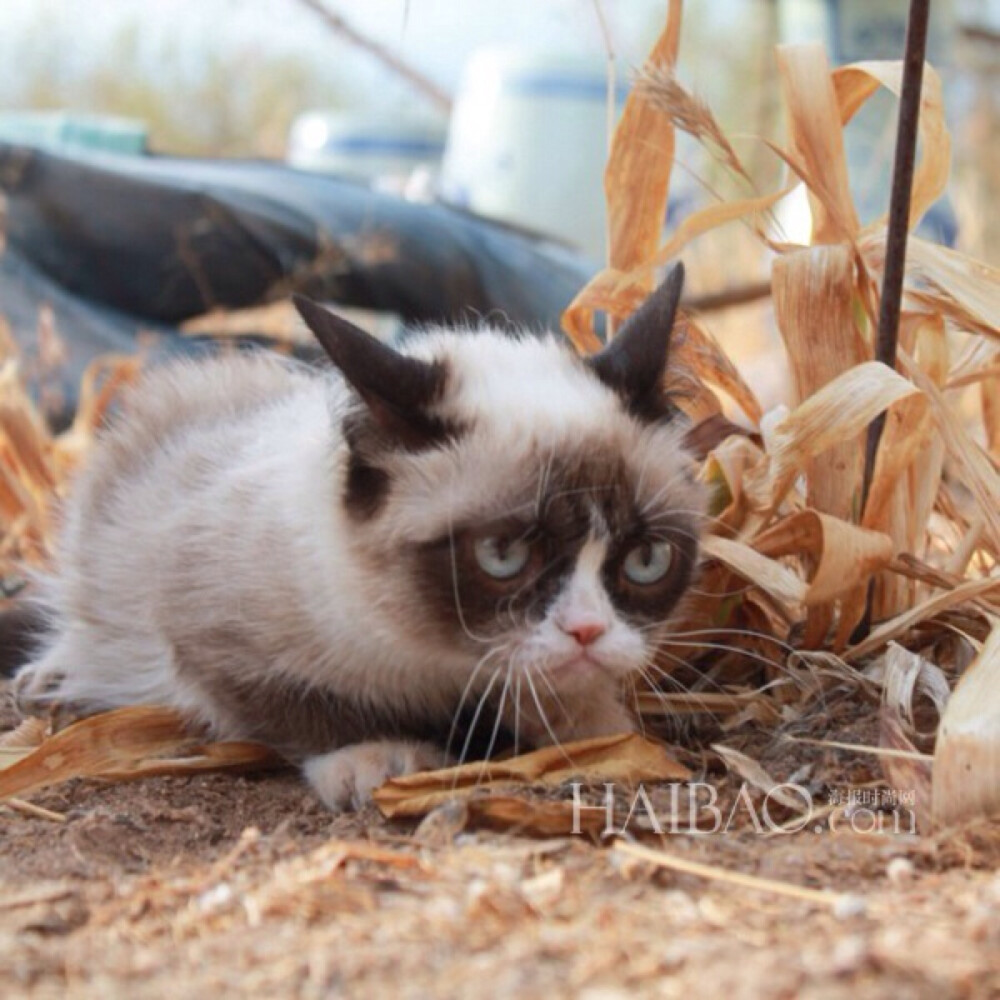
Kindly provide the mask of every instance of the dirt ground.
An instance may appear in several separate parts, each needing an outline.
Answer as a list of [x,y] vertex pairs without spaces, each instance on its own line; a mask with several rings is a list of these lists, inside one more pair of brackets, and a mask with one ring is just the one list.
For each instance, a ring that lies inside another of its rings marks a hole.
[[791,836],[758,836],[751,830],[720,836],[643,837],[643,842],[682,858],[795,886],[835,890],[833,904],[666,870],[580,837],[538,839],[512,834],[387,822],[373,809],[358,816],[330,817],[294,773],[254,776],[219,775],[151,779],[124,785],[81,780],[34,795],[31,802],[64,815],[65,823],[0,810],[0,995],[14,997],[469,997],[577,996],[597,1000],[622,997],[903,998],[1000,997],[1000,824],[988,824],[933,841],[912,836],[809,829]]

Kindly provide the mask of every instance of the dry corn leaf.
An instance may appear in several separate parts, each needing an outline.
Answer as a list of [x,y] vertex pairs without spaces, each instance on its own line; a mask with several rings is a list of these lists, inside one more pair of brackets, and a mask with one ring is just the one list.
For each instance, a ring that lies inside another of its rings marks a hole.
[[703,541],[703,551],[705,555],[722,563],[748,582],[759,588],[786,607],[804,603],[807,592],[807,584],[786,566],[761,554],[747,544],[718,536],[707,536]]
[[4,771],[25,758],[29,756],[34,752],[34,748],[25,746],[0,746],[0,772]]
[[990,633],[972,664],[967,668],[947,704],[939,728],[934,757],[932,796],[934,826],[939,829],[978,817],[1000,814],[1000,619],[993,619]]
[[251,770],[256,771],[287,767],[287,762],[268,747],[258,743],[247,741],[224,741],[197,746],[183,756],[143,759],[129,765],[100,773],[103,780],[123,781],[156,776],[178,776],[207,772]]
[[918,392],[917,387],[881,362],[868,361],[847,370],[814,393],[771,428],[769,453],[771,458],[769,477],[770,505],[776,509],[797,476],[801,474],[812,460],[844,441],[854,439],[881,412],[893,404]]
[[809,812],[810,806],[802,797],[791,792],[781,783],[775,780],[758,761],[733,748],[713,743],[711,749],[720,756],[727,768],[736,773],[742,779],[794,812],[801,814]]
[[892,540],[886,534],[870,531],[816,510],[804,510],[785,518],[754,539],[752,543],[755,550],[772,559],[792,555],[807,556],[813,567],[804,599],[807,605],[824,604],[865,583],[871,574],[888,566],[894,555]]
[[179,328],[184,335],[218,338],[236,338],[248,336],[265,336],[279,343],[300,346],[311,346],[314,342],[314,337],[302,321],[290,298],[257,306],[235,309],[214,308],[208,312],[183,321]]
[[20,475],[20,481],[30,487],[36,495],[44,497],[55,487],[56,477],[48,455],[49,441],[44,431],[37,426],[31,409],[16,398],[0,399],[0,434],[10,450],[10,454]]
[[[921,144],[921,156],[915,166],[910,206],[909,223],[911,229],[944,192],[950,170],[951,138],[945,123],[941,81],[934,68],[925,63],[922,84],[918,127]],[[877,89],[882,85],[899,98],[902,88],[903,65],[901,61],[865,61],[838,68],[832,75],[832,83],[839,108],[841,123],[846,124]],[[885,227],[887,219],[887,213],[868,228]]]
[[820,43],[779,46],[777,50],[778,69],[786,108],[788,112],[791,143],[807,185],[813,222],[813,243],[833,243],[852,240],[860,227],[850,190],[839,109],[825,49]]
[[260,747],[254,744],[221,744],[204,747],[181,715],[170,709],[146,706],[119,709],[84,719],[49,737],[36,749],[0,773],[0,800],[28,793],[75,778],[97,776],[115,778],[137,777],[147,773],[180,773],[179,761],[154,761],[165,754],[190,753],[193,761],[190,771],[260,764],[264,758]]
[[918,752],[907,735],[898,710],[888,702],[883,702],[880,713],[880,748],[887,752],[879,755],[879,764],[890,788],[898,792],[912,794],[912,807],[919,832],[928,833],[932,828],[932,759]]
[[915,701],[918,694],[924,694],[934,705],[940,717],[952,693],[947,678],[939,666],[891,641],[882,660],[884,697],[899,713],[909,735],[918,736],[930,736],[934,733],[921,733],[917,728],[915,718]]
[[765,230],[758,220],[759,216],[769,214],[776,204],[790,193],[794,185],[769,194],[732,200],[708,206],[685,217],[651,260],[652,266],[661,266],[675,258],[681,250],[699,236],[728,223],[746,219],[763,239]]
[[[940,314],[960,328],[996,339],[1000,338],[1000,270],[946,247],[932,243],[911,233],[907,245],[907,272],[911,279],[918,279],[920,283],[907,287],[907,296],[927,311]],[[885,230],[876,230],[865,234],[859,244],[871,267],[881,270],[885,247]]]
[[764,452],[744,435],[731,435],[709,453],[702,465],[699,478],[709,489],[709,513],[712,518],[708,530],[723,533],[744,530],[752,533],[755,527],[751,520],[749,500],[745,495],[744,484],[748,477],[759,481],[763,479],[766,460]]
[[[869,360],[872,353],[856,323],[854,255],[848,245],[824,245],[788,253],[775,259],[772,278],[775,315],[789,360],[797,405],[847,370]],[[849,520],[856,520],[863,475],[864,431],[852,438],[844,436],[820,458],[812,460],[806,468],[808,486],[807,503],[819,511]]]
[[939,389],[920,369],[918,365],[901,350],[899,355],[901,364],[924,393],[930,404],[932,413],[949,454],[964,473],[964,482],[973,495],[993,540],[994,551],[1000,551],[1000,475],[989,457],[976,442],[971,439]]
[[703,692],[663,692],[647,690],[637,692],[635,697],[640,713],[645,716],[654,717],[669,717],[699,714],[708,714],[714,717],[735,715],[762,698],[761,692],[756,690],[734,693],[713,691]]
[[531,799],[504,795],[492,795],[488,797],[470,798],[467,803],[469,821],[474,825],[545,837],[568,836],[581,833],[594,837],[602,836],[612,819],[604,806],[575,805],[572,801]]
[[969,580],[953,589],[930,597],[874,629],[867,638],[847,649],[843,654],[844,660],[857,661],[876,651],[893,639],[898,639],[910,631],[913,627],[946,611],[990,594],[1000,593],[1000,574],[991,577]]
[[[655,251],[666,210],[670,178],[674,157],[675,135],[669,116],[659,110],[634,89],[627,100],[615,132],[604,176],[608,232],[608,266],[611,271],[628,272],[650,259]],[[613,316],[627,316],[652,290],[653,271],[646,269],[637,280],[634,299],[609,298],[593,305],[585,295],[590,284],[573,301],[562,315],[562,326],[580,353],[592,353],[601,347],[593,328],[594,308],[604,308]],[[681,0],[670,0],[666,24],[649,55],[648,62],[669,68],[677,60],[683,7]]]
[[1000,366],[995,366],[995,373],[981,383],[980,392],[982,416],[987,450],[994,462],[1000,465]]
[[[608,210],[609,262],[611,267],[628,270],[650,257],[658,242],[661,220],[665,217],[670,176],[673,164],[675,136],[668,117],[637,92],[632,92],[627,100],[613,140],[605,172],[604,185]],[[647,61],[662,68],[671,68],[676,61],[679,47],[683,5],[681,0],[670,0],[665,27],[650,52]]]
[[762,415],[762,409],[757,396],[708,330],[691,316],[683,318],[682,332],[671,345],[670,364],[685,367],[699,380],[720,389],[729,395],[754,425],[758,425]]
[[56,457],[64,474],[73,470],[85,456],[93,441],[94,434],[104,421],[109,407],[125,387],[135,383],[139,376],[143,361],[138,357],[119,355],[106,355],[97,358],[89,363],[82,376],[78,407],[72,426],[55,440]]
[[664,746],[633,733],[566,744],[561,747],[551,746],[504,761],[476,762],[449,768],[391,779],[374,793],[375,802],[387,817],[423,815],[449,799],[470,796],[478,792],[508,792],[522,785],[562,786],[570,781],[636,783],[642,781],[687,780],[691,773],[672,757]]
[[[891,503],[895,489],[908,487],[906,472],[921,454],[925,454],[930,445],[933,425],[928,402],[924,396],[912,396],[890,407],[880,444],[870,491],[861,523],[872,530],[883,530],[892,526]],[[932,481],[932,494],[936,495],[939,482]],[[926,523],[925,519],[918,522],[923,527]]]
[[593,311],[602,309],[617,315],[629,315],[646,299],[655,269],[674,259],[685,246],[698,237],[727,223],[755,216],[768,211],[792,189],[787,188],[771,194],[711,205],[688,216],[680,223],[671,236],[654,254],[628,271],[610,267],[598,273],[577,295],[562,315],[562,326],[578,348],[588,353],[599,348],[600,342],[592,332]]
[[[0,364],[11,360],[16,360],[20,355],[20,349],[9,322],[4,316],[0,315]],[[0,234],[0,253],[2,253],[3,245],[3,238]]]
[[48,733],[48,721],[35,717],[30,717],[22,720],[15,728],[0,735],[0,748],[26,749],[31,750],[41,745]]

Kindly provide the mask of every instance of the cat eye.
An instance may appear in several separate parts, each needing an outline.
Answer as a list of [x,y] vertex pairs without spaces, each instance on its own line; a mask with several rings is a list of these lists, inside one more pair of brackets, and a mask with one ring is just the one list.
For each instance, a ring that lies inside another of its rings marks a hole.
[[509,580],[521,573],[528,564],[531,554],[531,545],[524,539],[509,539],[498,536],[486,536],[475,540],[473,548],[475,557],[480,568],[488,575],[498,580]]
[[666,575],[672,563],[672,545],[664,540],[654,542],[645,542],[635,547],[628,552],[622,564],[622,572],[629,582],[641,586],[648,586],[660,582]]

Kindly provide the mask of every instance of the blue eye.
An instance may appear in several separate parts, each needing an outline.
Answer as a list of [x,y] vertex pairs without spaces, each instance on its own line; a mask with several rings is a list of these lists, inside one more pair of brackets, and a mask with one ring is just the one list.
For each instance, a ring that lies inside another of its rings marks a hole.
[[669,571],[672,561],[672,545],[667,541],[644,542],[628,552],[622,564],[622,572],[631,583],[641,586],[647,586],[660,582]]
[[497,536],[488,536],[475,540],[473,549],[478,565],[489,576],[498,580],[509,580],[520,574],[528,563],[531,552],[530,544],[523,539],[508,540]]

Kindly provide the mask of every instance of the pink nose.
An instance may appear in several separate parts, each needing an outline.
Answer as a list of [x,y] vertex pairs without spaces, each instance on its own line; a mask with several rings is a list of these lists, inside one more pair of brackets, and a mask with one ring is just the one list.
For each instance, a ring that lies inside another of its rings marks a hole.
[[581,646],[587,646],[592,644],[598,640],[605,632],[604,626],[598,623],[582,623],[580,624],[564,628],[565,632],[574,637]]

